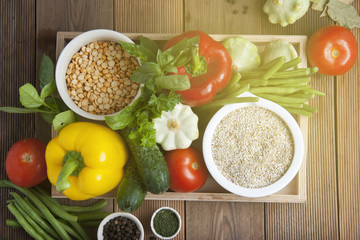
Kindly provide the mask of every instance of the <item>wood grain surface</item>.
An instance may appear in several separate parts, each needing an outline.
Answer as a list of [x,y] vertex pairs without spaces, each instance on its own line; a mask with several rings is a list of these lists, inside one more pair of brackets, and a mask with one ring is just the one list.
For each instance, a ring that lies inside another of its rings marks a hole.
[[[308,154],[306,169],[307,180],[306,191],[307,198],[306,203],[253,203],[178,201],[166,202],[155,200],[147,200],[135,214],[146,224],[147,237],[151,235],[148,225],[149,217],[157,207],[168,205],[178,208],[184,220],[182,231],[177,239],[337,239],[360,239],[360,164],[359,87],[359,59],[348,73],[338,77],[330,77],[319,74],[312,78],[312,87],[326,92],[326,96],[314,99],[311,104],[320,110],[309,121]],[[55,61],[56,31],[84,31],[96,28],[116,29],[121,32],[170,33],[179,33],[186,30],[199,29],[215,34],[311,35],[314,31],[324,26],[334,23],[327,17],[320,17],[321,13],[310,9],[306,15],[295,23],[284,28],[270,23],[262,10],[263,0],[151,0],[147,1],[135,0],[80,0],[76,1],[46,0],[0,0],[0,24],[1,28],[0,51],[0,106],[19,106],[18,88],[28,82],[38,85],[37,73],[42,54],[46,53]],[[0,112],[1,136],[1,179],[7,179],[4,164],[6,153],[12,144],[23,137],[37,137],[46,142],[50,137],[50,128],[34,115],[9,114]],[[10,189],[0,189],[1,208],[0,239],[30,239],[22,229],[15,230],[5,226],[5,219],[12,217],[6,208],[6,201],[9,197]],[[351,30],[360,42],[360,30]],[[107,207],[116,211],[116,205],[111,201]],[[354,1],[354,5],[359,13],[360,5],[359,1]],[[67,200],[61,200],[65,204],[73,202]]]

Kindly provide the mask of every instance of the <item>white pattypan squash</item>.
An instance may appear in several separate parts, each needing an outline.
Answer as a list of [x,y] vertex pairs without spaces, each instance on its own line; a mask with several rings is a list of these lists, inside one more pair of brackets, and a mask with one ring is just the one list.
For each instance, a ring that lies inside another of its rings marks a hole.
[[308,9],[310,4],[309,0],[267,0],[263,7],[263,11],[268,14],[268,18],[271,23],[275,24],[279,24],[283,27],[287,26],[288,24],[292,24],[299,19],[304,16]]
[[188,148],[191,144],[193,140],[197,139],[199,135],[198,124],[198,118],[196,114],[192,111],[190,106],[184,105],[180,103],[175,106],[173,110],[167,112],[163,111],[161,117],[153,119],[154,127],[156,131],[156,142],[160,144],[164,150],[168,151],[176,149],[181,149]]

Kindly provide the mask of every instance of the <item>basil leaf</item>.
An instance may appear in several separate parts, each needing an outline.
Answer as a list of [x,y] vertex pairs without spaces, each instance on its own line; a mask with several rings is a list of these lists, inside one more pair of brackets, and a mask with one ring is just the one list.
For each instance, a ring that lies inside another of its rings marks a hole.
[[53,95],[55,93],[56,89],[56,85],[55,81],[56,80],[52,81],[45,85],[42,89],[40,94],[40,98],[43,100],[47,97]]
[[143,36],[140,36],[139,41],[140,39],[140,45],[142,49],[146,55],[148,59],[148,61],[152,61],[153,63],[156,59],[156,56],[159,49],[158,45],[152,40]]
[[126,127],[131,124],[134,120],[133,110],[132,105],[136,104],[134,102],[133,104],[125,108],[119,113],[113,116],[105,116],[105,119],[106,123],[111,129],[116,130],[122,129]]
[[156,82],[157,86],[163,89],[167,89],[177,91],[185,90],[190,88],[190,82],[187,76],[185,75],[166,75],[168,76],[163,76],[157,77],[155,80],[155,84]]
[[162,70],[158,64],[150,62],[144,62],[140,67],[135,70],[135,71],[130,77],[131,80],[140,83],[144,83],[148,81],[150,79],[155,78],[159,76],[163,75],[163,74]]
[[163,67],[164,72],[167,73],[178,73],[178,71],[177,67],[176,67],[172,65],[167,65]]
[[20,101],[23,106],[27,108],[36,108],[40,107],[43,103],[43,101],[38,94],[38,93],[34,86],[29,83],[26,83],[26,84],[20,87],[19,90],[20,97]]
[[62,112],[56,115],[52,122],[54,127],[55,131],[60,132],[63,128],[69,124],[74,122],[76,121],[76,117],[74,113],[70,110],[64,112]]
[[156,51],[150,42],[149,43],[150,40],[141,39],[142,44],[141,42],[139,45],[132,43],[120,41],[120,43],[124,50],[134,57],[137,57],[145,61],[149,61],[154,62],[156,58],[155,58],[157,50],[156,48]]
[[168,51],[163,52],[160,50],[158,50],[156,57],[157,62],[160,66],[162,68],[166,65],[170,64],[174,59],[174,56],[170,54],[172,53],[166,52]]
[[42,60],[40,64],[39,74],[40,82],[40,88],[42,89],[48,84],[53,81],[55,81],[54,74],[54,65],[51,59],[51,58],[44,54],[42,58]]
[[22,108],[12,107],[0,107],[0,111],[6,112],[9,113],[34,113],[38,112],[43,113],[52,113],[49,111],[47,111],[35,108],[33,109]]

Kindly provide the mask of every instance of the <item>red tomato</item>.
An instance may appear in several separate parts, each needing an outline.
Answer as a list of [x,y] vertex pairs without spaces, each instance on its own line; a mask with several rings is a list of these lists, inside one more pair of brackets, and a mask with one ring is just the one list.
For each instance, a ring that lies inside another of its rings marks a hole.
[[208,171],[203,158],[202,154],[194,148],[190,147],[186,149],[179,149],[171,151],[165,153],[165,159],[166,159],[170,175],[170,189],[177,192],[191,192],[196,190],[202,187],[205,183],[207,179],[208,175]]
[[331,25],[320,29],[313,34],[309,40],[307,52],[309,61],[312,67],[319,67],[319,73],[334,76],[343,74],[350,70],[354,64],[356,60],[358,53],[358,48],[356,40],[353,34],[347,29],[343,27],[339,26]]
[[19,141],[14,144],[10,149],[7,154],[6,159],[6,172],[10,180],[15,184],[21,187],[29,187],[34,186],[44,181],[47,177],[47,172],[45,158],[45,153],[46,145],[40,141],[36,139],[32,138],[27,138]]

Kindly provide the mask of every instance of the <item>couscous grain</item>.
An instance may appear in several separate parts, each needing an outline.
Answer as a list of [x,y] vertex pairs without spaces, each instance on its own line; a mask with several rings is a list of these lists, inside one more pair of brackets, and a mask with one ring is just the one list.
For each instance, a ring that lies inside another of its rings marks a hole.
[[257,107],[248,107],[240,108],[231,112],[223,118],[215,130],[212,142],[212,153],[216,165],[224,176],[233,183],[240,186],[250,188],[258,188],[267,186],[279,180],[285,173],[289,167],[294,156],[294,143],[292,135],[288,127],[280,117],[271,111],[262,107]]

